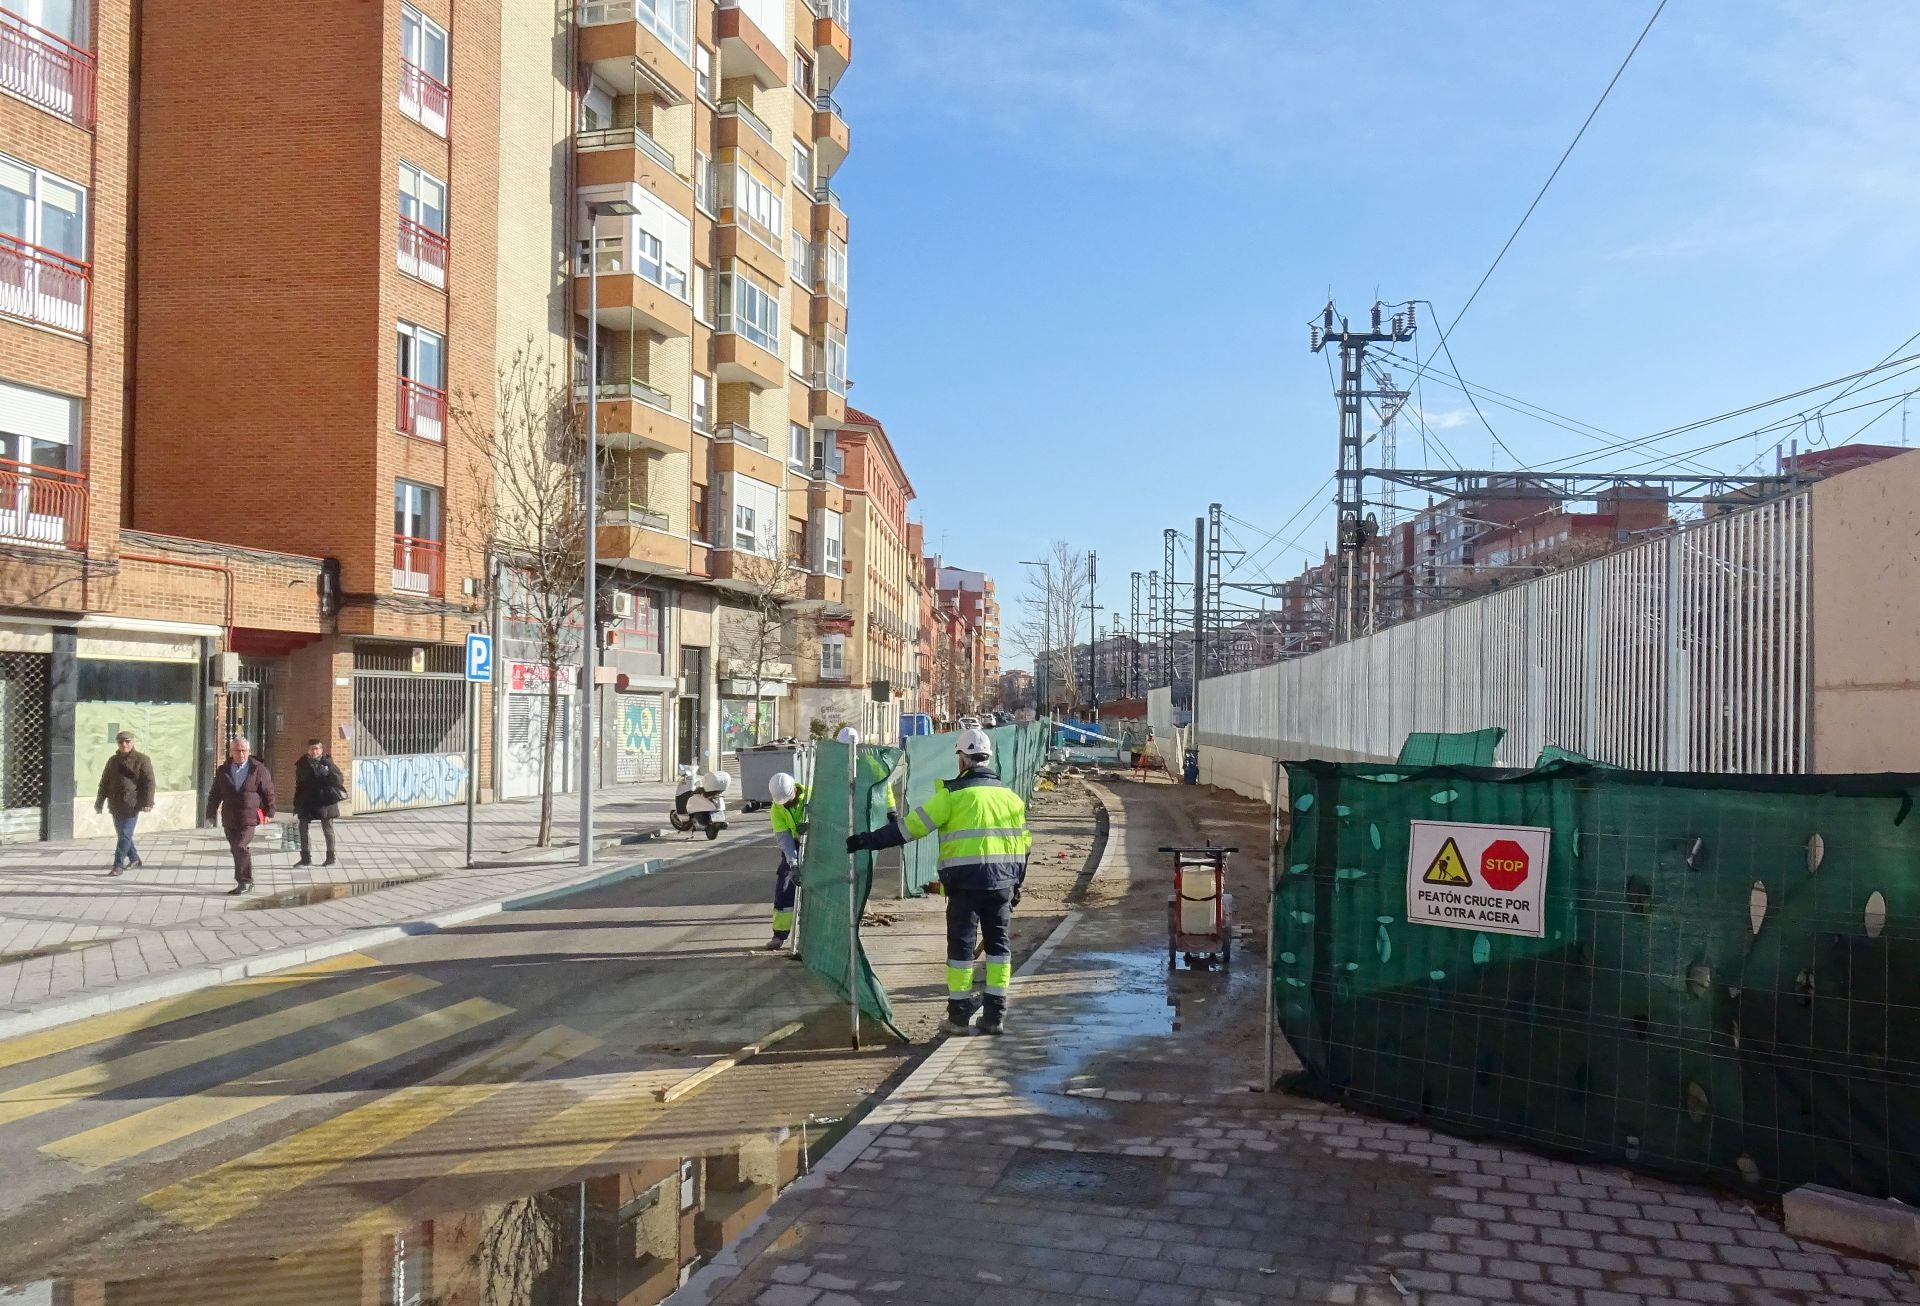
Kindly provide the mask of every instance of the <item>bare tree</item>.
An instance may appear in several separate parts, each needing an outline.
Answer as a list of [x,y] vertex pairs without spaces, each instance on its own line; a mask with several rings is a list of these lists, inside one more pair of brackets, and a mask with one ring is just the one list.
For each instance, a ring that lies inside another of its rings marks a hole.
[[761,554],[735,551],[734,582],[743,588],[740,604],[731,619],[723,619],[720,628],[720,653],[753,680],[755,691],[753,743],[766,742],[768,735],[762,709],[761,688],[775,668],[788,664],[803,633],[804,617],[797,604],[804,596],[806,562],[780,546],[769,525],[760,535]]
[[1034,657],[1037,680],[1045,680],[1046,701],[1040,703],[1041,714],[1058,705],[1072,706],[1078,702],[1080,686],[1074,656],[1079,621],[1084,617],[1089,575],[1087,553],[1062,540],[1054,540],[1046,554],[1047,568],[1027,567],[1026,586],[1018,598],[1019,619],[1009,632],[1014,646]]
[[538,845],[547,846],[552,836],[555,762],[563,670],[580,662],[581,603],[585,577],[586,512],[582,486],[585,451],[584,422],[558,364],[531,336],[499,366],[494,396],[465,395],[456,400],[453,419],[477,441],[491,443],[494,459],[476,470],[471,536],[489,541],[488,598],[499,603],[518,634],[534,643],[546,680],[546,716],[542,740]]

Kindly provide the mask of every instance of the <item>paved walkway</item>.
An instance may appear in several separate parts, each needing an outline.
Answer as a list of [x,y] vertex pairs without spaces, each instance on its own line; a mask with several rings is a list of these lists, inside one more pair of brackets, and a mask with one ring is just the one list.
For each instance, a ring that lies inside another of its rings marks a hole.
[[[536,849],[538,799],[494,803],[476,809],[475,870],[464,867],[464,807],[425,809],[348,818],[336,823],[340,862],[335,867],[295,867],[298,854],[272,842],[283,823],[272,825],[255,840],[255,896],[233,898],[231,863],[223,836],[213,829],[136,836],[145,864],[109,879],[112,839],[0,846],[0,1037],[375,943],[413,929],[448,924],[497,908],[499,902],[566,888],[707,843],[671,832],[649,843],[599,849],[594,870],[584,871],[574,861],[577,802],[563,797],[556,803],[556,848]],[[596,802],[596,835],[607,841],[663,827],[673,794],[670,783],[611,789]],[[331,887],[342,896],[302,905],[272,906],[278,895]],[[735,814],[731,840],[765,830],[766,816]],[[405,882],[374,893],[359,889],[384,880]]]
[[[1909,1271],[1796,1241],[1747,1203],[1606,1169],[1581,1167],[1361,1117],[1318,1102],[1248,1091],[1261,1059],[1259,963],[1222,973],[1166,970],[1163,875],[1155,847],[1205,836],[1249,850],[1265,844],[1265,810],[1224,796],[1116,783],[1112,839],[1095,884],[1115,902],[1079,913],[1017,980],[1007,1037],[948,1040],[737,1248],[699,1274],[672,1302],[834,1306],[887,1303],[1058,1306],[1089,1302],[1208,1306],[1331,1301],[1380,1306],[1471,1306],[1509,1301],[1557,1306],[1920,1302],[1920,1284]],[[1235,886],[1243,920],[1258,920],[1265,868],[1249,856]]]

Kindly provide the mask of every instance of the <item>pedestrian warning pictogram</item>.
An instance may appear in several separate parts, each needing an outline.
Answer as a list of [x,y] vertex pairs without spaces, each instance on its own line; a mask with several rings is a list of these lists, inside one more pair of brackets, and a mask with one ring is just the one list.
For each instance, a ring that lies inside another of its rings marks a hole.
[[1449,837],[1432,860],[1422,878],[1427,884],[1457,886],[1471,886],[1473,881],[1454,838]]

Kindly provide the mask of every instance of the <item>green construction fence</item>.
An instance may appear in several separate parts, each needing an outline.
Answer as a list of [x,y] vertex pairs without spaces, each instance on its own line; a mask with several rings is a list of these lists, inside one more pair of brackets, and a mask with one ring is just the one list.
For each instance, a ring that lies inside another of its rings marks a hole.
[[[907,749],[862,745],[850,779],[848,746],[834,740],[815,743],[807,836],[802,857],[797,935],[798,953],[806,967],[845,1003],[855,996],[862,1014],[898,1034],[890,1002],[863,948],[858,927],[873,889],[874,857],[869,852],[854,856],[851,885],[845,841],[851,827],[867,832],[886,823],[891,787],[895,806],[904,814],[931,797],[935,781],[956,775],[955,734],[911,737]],[[1029,802],[1045,750],[1045,725],[1029,723],[990,730],[1000,775]],[[937,877],[937,840],[929,835],[904,847],[906,892],[919,893]]]
[[[1913,776],[1724,776],[1631,772],[1561,758],[1537,770],[1286,763],[1290,817],[1273,899],[1273,990],[1275,1021],[1305,1067],[1300,1086],[1363,1110],[1558,1153],[1772,1194],[1809,1182],[1920,1203],[1920,831]],[[1429,872],[1408,865],[1414,822],[1540,827],[1549,831],[1541,938],[1410,921],[1410,884]]]

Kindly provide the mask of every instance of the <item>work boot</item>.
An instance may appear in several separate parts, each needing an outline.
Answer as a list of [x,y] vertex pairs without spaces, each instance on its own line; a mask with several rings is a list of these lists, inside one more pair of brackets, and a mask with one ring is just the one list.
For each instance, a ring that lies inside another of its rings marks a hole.
[[123,875],[123,866],[115,864],[107,874],[111,877],[117,877]]
[[1004,1017],[997,1014],[990,1013],[983,1015],[978,1031],[983,1035],[998,1036],[1004,1033]]
[[787,945],[787,940],[784,936],[775,935],[771,939],[761,950],[772,952],[784,949]]
[[296,868],[301,867],[308,867],[313,864],[310,856],[302,855],[295,863]]
[[322,867],[330,867],[337,864],[337,859],[334,855],[329,854],[322,863]]
[[226,896],[239,896],[243,894],[247,891],[247,886],[237,884],[233,889],[227,891]]
[[969,1036],[974,1032],[970,1023],[964,1021],[956,1022],[950,1016],[942,1020],[938,1028],[941,1033],[954,1036]]
[[949,1001],[946,1014],[939,1027],[940,1032],[952,1035],[968,1035],[972,1033],[971,1021],[976,1009],[976,1001],[973,999]]

